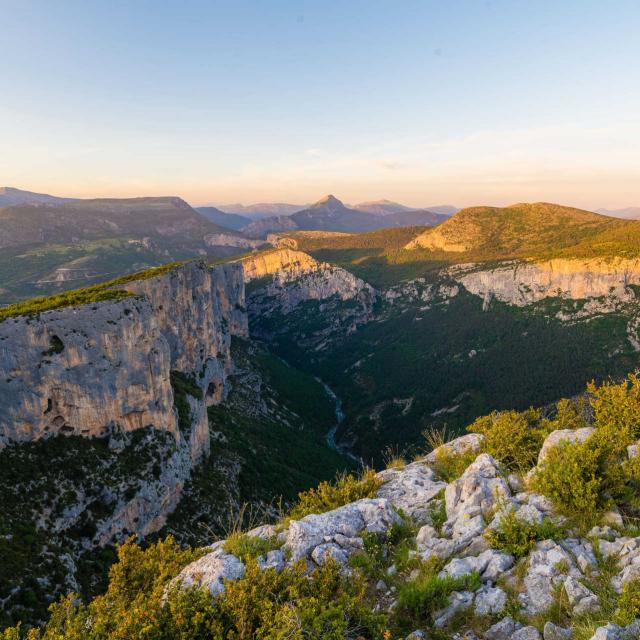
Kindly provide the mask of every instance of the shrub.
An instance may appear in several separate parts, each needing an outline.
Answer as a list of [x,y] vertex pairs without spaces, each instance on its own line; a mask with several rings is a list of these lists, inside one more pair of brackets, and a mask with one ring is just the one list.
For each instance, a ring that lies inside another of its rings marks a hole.
[[448,597],[453,591],[474,590],[480,587],[480,580],[478,574],[474,573],[455,578],[450,576],[440,577],[438,575],[442,562],[435,558],[431,559],[422,565],[419,575],[413,580],[402,585],[398,591],[397,605],[394,612],[397,621],[402,628],[415,628],[422,624],[432,625],[434,612],[448,605]]
[[590,401],[594,414],[594,425],[598,428],[609,428],[614,430],[630,441],[640,437],[640,380],[637,374],[631,374],[626,381],[620,384],[605,383],[598,388],[594,383],[588,384],[588,391],[591,397]]
[[449,483],[457,479],[462,475],[469,465],[473,463],[477,456],[477,452],[469,449],[457,452],[450,448],[445,446],[439,448],[435,454],[435,460],[432,467],[437,476],[446,482]]
[[542,465],[537,468],[532,480],[532,487],[549,498],[557,509],[580,526],[587,526],[596,522],[603,511],[610,507],[615,500],[625,499],[636,472],[636,464],[626,461],[626,447],[629,441],[626,427],[620,431],[614,425],[599,426],[594,433],[584,442],[562,442],[550,449]]
[[540,523],[531,522],[518,518],[515,509],[511,508],[502,514],[495,528],[487,529],[484,535],[492,548],[501,550],[514,556],[518,559],[527,555],[539,540],[552,539],[560,539],[563,531],[549,519],[545,519]]
[[[190,640],[220,638],[239,640],[301,638],[313,640],[355,640],[357,636],[381,637],[385,615],[374,612],[366,597],[366,582],[357,575],[345,577],[335,562],[326,562],[308,577],[303,562],[278,574],[274,569],[260,571],[255,561],[248,561],[245,578],[226,583],[225,593],[213,599],[207,589],[192,588],[183,590],[176,587],[166,590],[166,583],[159,589],[144,588],[137,577],[131,582],[112,579],[106,594],[97,598],[88,606],[76,604],[74,594],[51,606],[52,618],[43,630],[33,632],[28,640],[108,640],[117,638],[143,640]],[[166,566],[153,562],[151,567],[145,560],[146,551],[132,552],[141,562],[140,572],[147,570],[149,584],[157,584],[160,576],[174,575],[179,568],[171,563]],[[6,640],[17,640],[18,636],[8,630]]]
[[640,578],[637,577],[626,582],[623,587],[618,604],[618,609],[617,616],[621,625],[627,625],[633,622],[635,619],[640,617]]
[[279,548],[281,544],[276,537],[270,538],[262,538],[258,536],[251,536],[244,533],[234,533],[225,541],[224,548],[225,551],[236,556],[246,563],[249,559],[254,559],[267,553],[272,550]]
[[301,492],[298,496],[298,502],[292,509],[289,515],[290,519],[299,519],[309,514],[326,512],[360,499],[374,497],[382,484],[381,480],[377,478],[374,470],[366,468],[359,477],[349,474],[340,474],[333,483],[323,481],[316,489],[312,488],[305,492]]
[[477,419],[468,427],[468,431],[483,434],[485,437],[482,448],[510,470],[524,473],[534,466],[545,438],[552,429],[547,421],[541,421],[541,411],[531,408],[523,412],[512,411],[495,412]]

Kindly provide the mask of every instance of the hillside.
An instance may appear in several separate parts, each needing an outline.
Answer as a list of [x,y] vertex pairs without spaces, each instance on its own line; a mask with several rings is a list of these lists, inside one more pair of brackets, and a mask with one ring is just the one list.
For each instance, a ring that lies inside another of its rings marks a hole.
[[468,253],[489,258],[496,257],[503,259],[519,256],[530,256],[564,249],[577,245],[621,224],[618,220],[590,212],[548,203],[524,203],[502,208],[492,207],[475,207],[462,210],[435,229],[425,231],[405,246],[408,250],[421,248],[448,253]]
[[6,207],[0,210],[0,248],[4,248],[55,242],[60,243],[120,236],[129,237],[155,237],[167,239],[179,237],[181,241],[200,240],[208,233],[221,233],[222,228],[204,219],[179,197],[159,198],[105,199],[75,201],[57,205],[18,205]]
[[[51,621],[39,631],[33,631],[28,640],[107,640],[111,638],[288,638],[320,640],[543,640],[636,640],[640,634],[640,540],[636,523],[638,513],[640,382],[633,376],[620,385],[589,386],[586,402],[559,401],[552,411],[494,412],[468,425],[468,434],[450,442],[436,433],[429,434],[430,453],[422,452],[411,463],[398,456],[388,458],[387,469],[377,473],[367,469],[300,494],[293,507],[257,528],[235,528],[225,537],[204,548],[180,548],[171,537],[143,551],[131,541],[120,547],[105,594],[81,603],[73,593],[53,605]],[[24,635],[16,627],[4,637],[19,640]]]
[[246,250],[240,241],[236,240],[237,232],[222,227],[204,218],[179,197],[154,198],[78,200],[59,204],[22,204],[0,208],[0,304],[11,303],[25,297],[77,287],[171,261],[206,256],[218,257]]

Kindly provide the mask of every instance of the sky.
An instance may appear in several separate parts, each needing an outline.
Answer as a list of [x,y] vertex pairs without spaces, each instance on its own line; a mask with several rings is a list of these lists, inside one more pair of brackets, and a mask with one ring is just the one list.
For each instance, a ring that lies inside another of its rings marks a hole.
[[308,203],[329,192],[350,203],[389,198],[415,207],[449,203],[461,206],[547,200],[585,208],[640,206],[640,3],[635,0],[554,0],[256,1],[0,0],[0,185],[76,197],[156,195],[180,195],[193,204],[272,201]]

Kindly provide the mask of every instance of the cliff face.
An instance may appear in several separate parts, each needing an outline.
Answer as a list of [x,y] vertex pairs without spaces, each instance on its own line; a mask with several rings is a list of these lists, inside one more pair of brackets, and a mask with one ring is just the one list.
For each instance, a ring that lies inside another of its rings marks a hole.
[[[29,441],[53,434],[103,436],[116,428],[127,431],[149,426],[170,432],[178,437],[177,420],[169,373],[174,369],[195,377],[210,403],[222,398],[226,376],[231,366],[229,351],[231,333],[246,335],[247,328],[241,267],[226,265],[211,270],[200,264],[188,264],[165,275],[129,283],[124,286],[138,296],[116,302],[105,302],[45,312],[36,317],[9,318],[0,325],[0,445],[12,441]],[[196,457],[208,447],[204,437],[194,452]]]
[[467,264],[451,269],[451,275],[463,285],[470,292],[483,297],[487,302],[493,297],[507,303],[522,306],[536,302],[546,297],[563,297],[573,299],[585,299],[612,296],[625,300],[634,298],[628,286],[640,283],[640,260],[616,258],[611,260],[597,259],[578,260],[570,259],[556,259],[538,263],[511,263],[488,270],[475,270]]
[[[370,285],[344,269],[317,261],[308,254],[287,248],[283,248],[241,260],[248,285],[247,302],[252,334],[262,339],[271,340],[292,331],[288,338],[301,346],[322,350],[331,340],[343,337],[371,319],[378,292]],[[282,316],[288,316],[286,323]]]

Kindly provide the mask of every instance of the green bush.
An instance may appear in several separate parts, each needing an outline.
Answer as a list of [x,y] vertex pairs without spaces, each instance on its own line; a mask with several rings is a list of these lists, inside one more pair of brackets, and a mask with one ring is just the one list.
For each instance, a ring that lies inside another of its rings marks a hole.
[[377,477],[374,470],[367,468],[357,477],[351,474],[340,474],[333,483],[325,482],[320,483],[316,489],[312,488],[305,492],[301,492],[298,496],[298,502],[292,509],[289,515],[290,519],[299,519],[309,514],[326,512],[360,499],[374,497],[382,483]]
[[435,460],[432,467],[437,476],[446,482],[449,483],[457,479],[462,475],[469,465],[473,463],[479,453],[469,449],[460,452],[456,452],[449,447],[443,446],[438,449],[435,454]]
[[262,538],[258,536],[251,536],[244,533],[232,533],[225,542],[224,547],[225,551],[236,556],[246,563],[249,559],[254,559],[282,546],[276,538]]
[[[303,562],[278,574],[274,569],[260,571],[255,561],[248,561],[245,578],[226,584],[225,593],[213,599],[207,589],[167,587],[169,581],[194,554],[180,549],[169,540],[142,551],[130,542],[120,548],[120,562],[112,568],[110,583],[107,592],[87,605],[78,604],[74,593],[50,607],[51,619],[44,629],[31,631],[28,640],[207,640],[211,639],[248,640],[283,640],[288,639],[335,640],[382,637],[385,615],[373,612],[367,598],[365,581],[356,575],[348,577],[341,574],[339,566],[333,562],[326,562],[308,577]],[[18,640],[21,631],[16,628],[5,632],[5,640]]]
[[450,576],[441,577],[437,576],[441,568],[441,562],[437,558],[432,558],[421,566],[419,575],[414,579],[402,585],[398,591],[397,605],[394,611],[394,616],[400,626],[406,629],[419,627],[424,624],[429,625],[433,624],[433,614],[448,605],[448,596],[455,591],[470,590],[472,591],[480,587],[480,580],[478,574],[474,573],[455,578]]
[[640,617],[640,578],[637,577],[626,582],[623,587],[618,604],[618,610],[617,614],[620,624],[625,625],[632,623],[635,619]]
[[522,412],[513,411],[495,412],[477,419],[468,427],[468,431],[485,435],[483,449],[510,470],[524,473],[534,466],[545,438],[551,430],[548,422],[541,420],[541,411],[531,408]]
[[500,518],[496,527],[487,529],[484,535],[492,548],[501,550],[514,556],[518,559],[528,554],[535,545],[537,541],[549,539],[561,539],[563,530],[547,518],[540,523],[531,522],[518,518],[515,509],[509,508]]
[[628,474],[636,468],[626,460],[626,447],[629,441],[626,437],[627,430],[620,432],[614,426],[599,427],[585,442],[562,442],[548,450],[544,462],[536,469],[532,479],[532,487],[549,498],[557,509],[580,526],[587,527],[597,522],[603,511],[611,507],[616,501],[624,500],[633,479]]

